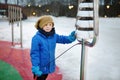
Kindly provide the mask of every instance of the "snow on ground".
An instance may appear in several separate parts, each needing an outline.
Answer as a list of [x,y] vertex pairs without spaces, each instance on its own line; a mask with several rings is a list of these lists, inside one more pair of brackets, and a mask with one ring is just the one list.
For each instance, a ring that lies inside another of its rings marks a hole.
[[[100,18],[99,21],[100,21],[99,32],[99,38],[96,45],[95,46],[91,48],[87,47],[87,54],[86,52],[87,57],[86,76],[86,80],[120,80],[120,55],[119,51],[120,47],[119,48],[120,42],[119,43],[120,37],[120,18]],[[61,57],[57,59],[56,63],[60,68],[61,72],[63,75],[63,80],[81,80],[79,79],[80,73],[80,59],[81,49],[81,45],[78,45],[74,47],[62,56]],[[26,48],[30,48],[31,43],[31,39],[32,37],[36,32],[37,31],[34,27],[35,23],[39,18],[40,17],[30,17],[26,20],[22,21],[23,29],[23,47]],[[52,16],[55,22],[55,25],[56,31],[58,34],[69,35],[71,31],[75,30],[75,26],[74,28],[75,22],[75,18],[60,17],[56,17]],[[0,40],[11,41],[11,25],[9,25],[8,21],[0,19]],[[66,45],[61,44],[57,44],[56,51],[56,57],[59,55],[64,51],[73,45],[77,43],[77,40],[71,44],[64,44]],[[21,27],[16,26],[19,24],[14,24],[15,40],[15,42],[19,42],[19,28]]]

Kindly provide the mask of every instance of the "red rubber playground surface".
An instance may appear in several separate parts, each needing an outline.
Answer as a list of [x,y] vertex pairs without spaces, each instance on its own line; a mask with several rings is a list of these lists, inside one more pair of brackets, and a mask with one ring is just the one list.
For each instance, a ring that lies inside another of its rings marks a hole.
[[[22,76],[23,80],[33,80],[33,76],[31,70],[30,56],[29,53],[30,50],[28,49],[18,49],[11,47],[11,42],[4,41],[0,41],[0,60],[2,60],[10,64],[16,69],[17,69],[20,75]],[[62,75],[59,70],[59,67],[56,67],[56,71],[48,76],[47,80],[62,80]]]

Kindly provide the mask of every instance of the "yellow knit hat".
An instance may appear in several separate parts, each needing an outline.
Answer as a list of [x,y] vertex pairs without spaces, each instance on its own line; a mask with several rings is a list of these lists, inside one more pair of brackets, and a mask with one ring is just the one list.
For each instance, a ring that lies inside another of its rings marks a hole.
[[45,15],[46,16],[41,16],[39,20],[37,21],[35,25],[36,29],[41,28],[41,29],[48,23],[52,23],[54,27],[54,23],[53,20],[51,16]]

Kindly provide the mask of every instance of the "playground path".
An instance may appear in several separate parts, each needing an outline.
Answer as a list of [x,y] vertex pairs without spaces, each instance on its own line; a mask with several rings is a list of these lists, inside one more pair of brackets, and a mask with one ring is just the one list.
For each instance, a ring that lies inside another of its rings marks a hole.
[[[30,50],[28,49],[19,49],[11,47],[11,42],[4,41],[0,41],[0,60],[2,60],[10,64],[15,68],[17,69],[21,76],[22,76],[23,80],[33,80],[33,76],[31,70],[30,55],[29,56]],[[53,73],[49,75],[47,80],[62,80],[62,75],[59,70],[59,67],[56,67],[56,71]]]

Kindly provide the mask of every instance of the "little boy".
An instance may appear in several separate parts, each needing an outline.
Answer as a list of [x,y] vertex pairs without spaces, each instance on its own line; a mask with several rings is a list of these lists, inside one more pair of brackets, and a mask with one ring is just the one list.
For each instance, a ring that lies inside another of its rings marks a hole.
[[56,43],[63,43],[61,44],[69,43],[73,43],[71,42],[75,41],[76,37],[75,39],[75,31],[71,32],[71,34],[69,36],[59,35],[55,33],[54,23],[52,17],[47,15],[41,17],[39,17],[41,18],[37,21],[35,26],[38,31],[37,32],[33,37],[32,39],[31,48],[30,54],[31,58],[32,68],[32,73],[34,74],[34,78],[38,77],[37,78],[37,80],[46,80],[46,79],[48,75],[49,74],[55,71],[55,61],[53,61],[55,58],[55,53]]

